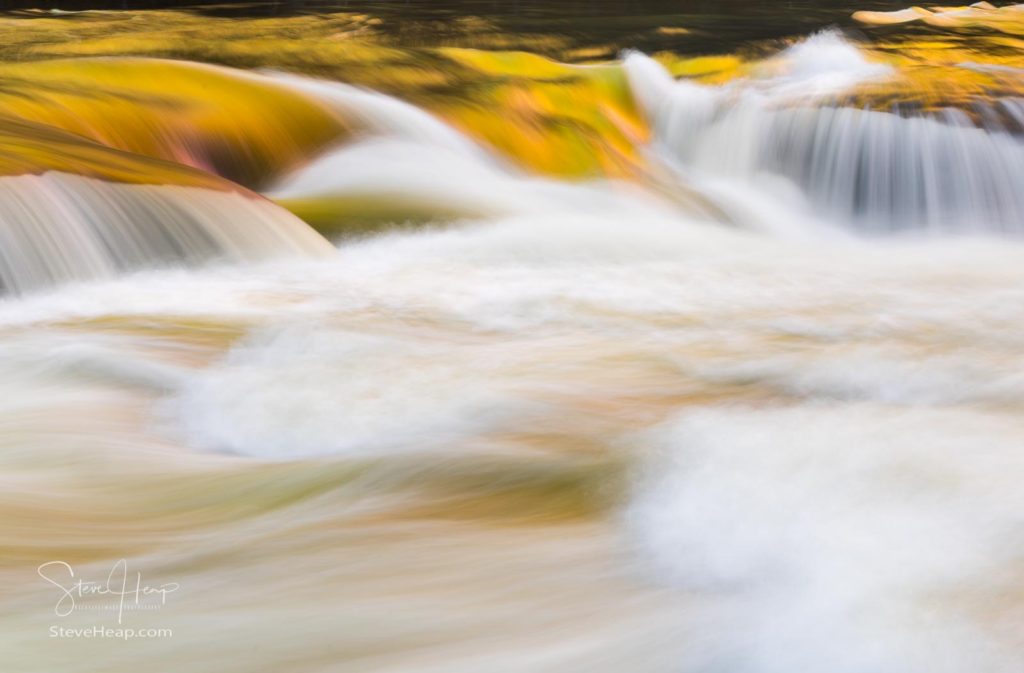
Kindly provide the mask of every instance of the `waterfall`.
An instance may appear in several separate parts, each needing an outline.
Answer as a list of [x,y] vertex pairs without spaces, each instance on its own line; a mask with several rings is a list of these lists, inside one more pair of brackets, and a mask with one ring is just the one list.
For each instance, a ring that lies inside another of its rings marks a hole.
[[691,179],[712,178],[738,182],[752,189],[760,183],[786,181],[796,186],[815,213],[860,231],[889,232],[908,230],[965,233],[1003,232],[1024,233],[1024,141],[998,120],[1020,117],[1021,100],[1002,101],[999,118],[991,114],[985,127],[975,126],[964,114],[950,111],[940,117],[907,117],[888,112],[840,107],[830,103],[830,95],[866,80],[889,76],[886,67],[871,63],[837,35],[826,32],[781,54],[782,72],[764,80],[743,81],[715,88],[684,81],[677,82],[658,64],[644,55],[630,54],[624,62],[637,99],[650,118],[659,150]]
[[49,172],[43,174],[0,177],[0,293],[21,293],[66,282],[107,278],[129,271],[181,264],[191,265],[215,259],[230,261],[257,260],[284,254],[318,255],[331,249],[325,240],[292,214],[255,195],[190,186],[117,183],[65,173]]
[[283,255],[319,256],[332,251],[327,241],[294,215],[257,194],[210,173],[134,153],[117,150],[49,125],[8,118],[0,120],[0,294],[19,294],[70,282],[100,279],[154,267],[193,266],[211,261],[255,261]]

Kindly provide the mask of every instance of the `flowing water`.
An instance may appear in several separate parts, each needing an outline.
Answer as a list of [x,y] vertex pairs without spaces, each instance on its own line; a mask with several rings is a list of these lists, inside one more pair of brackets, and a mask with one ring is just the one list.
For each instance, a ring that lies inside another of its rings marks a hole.
[[[170,122],[193,108],[160,100],[144,151],[125,126],[105,127],[114,107],[73,129],[81,154],[16,144],[0,178],[0,549],[0,670],[14,672],[251,671],[673,671],[683,673],[1013,673],[1024,670],[1024,329],[1024,148],[1020,135],[1021,71],[994,58],[1007,93],[915,110],[873,107],[857,97],[887,87],[911,93],[904,65],[833,29],[771,47],[735,78],[673,78],[674,60],[627,50],[617,62],[558,67],[547,86],[568,88],[572,77],[620,77],[628,103],[575,101],[599,107],[601,125],[583,131],[593,149],[595,128],[617,128],[633,145],[605,173],[570,179],[543,173],[489,141],[477,101],[465,113],[428,87],[420,105],[307,69],[222,70],[223,76],[312,106],[334,137],[305,150],[300,138],[315,123],[277,102],[288,140],[271,153],[231,156],[262,195],[198,170],[192,158],[245,141],[243,117],[225,123],[199,105],[188,154]],[[130,580],[169,592],[121,611],[110,593],[86,591],[57,603],[76,579],[121,587],[120,558]],[[565,139],[516,121],[552,91],[509,96],[502,133],[532,148]],[[96,626],[172,630],[166,637],[56,637],[53,630]],[[49,101],[31,122],[69,125]],[[76,96],[80,82],[50,86]]]

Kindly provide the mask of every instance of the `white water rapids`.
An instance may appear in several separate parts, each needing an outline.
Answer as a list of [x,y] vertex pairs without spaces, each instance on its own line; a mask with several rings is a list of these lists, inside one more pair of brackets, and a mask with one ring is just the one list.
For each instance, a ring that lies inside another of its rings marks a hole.
[[[147,574],[182,586],[166,611],[131,615],[137,625],[174,625],[174,641],[135,640],[118,649],[97,641],[45,641],[51,594],[35,586],[12,591],[13,617],[1,616],[10,671],[126,671],[146,660],[157,670],[217,671],[676,671],[682,673],[1015,673],[1024,670],[1024,269],[1021,243],[995,233],[1020,227],[1024,181],[1020,140],[1000,133],[866,111],[774,105],[795,90],[828,91],[886,73],[831,36],[791,52],[798,65],[756,91],[705,89],[671,80],[642,55],[625,61],[633,84],[656,129],[655,151],[729,217],[687,212],[669,198],[617,183],[567,184],[522,175],[422,114],[429,131],[418,138],[407,106],[362,92],[376,114],[396,114],[374,137],[335,149],[281,183],[272,196],[367,194],[453,201],[475,215],[464,221],[340,242],[331,258],[196,269],[158,270],[4,301],[0,306],[0,501],[19,510],[0,532],[32,555],[81,558],[82,573],[109,565],[92,550],[116,548]],[[970,236],[867,240],[840,234],[866,223],[874,228],[952,229]],[[943,151],[962,158],[932,175]],[[359,105],[358,96],[331,95],[335,105]],[[35,531],[61,529],[61,541]]]

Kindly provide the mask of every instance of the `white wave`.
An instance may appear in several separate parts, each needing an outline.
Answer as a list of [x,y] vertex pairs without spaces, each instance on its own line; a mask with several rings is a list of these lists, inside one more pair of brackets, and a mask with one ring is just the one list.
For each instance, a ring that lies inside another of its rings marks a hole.
[[[799,42],[757,65],[749,75],[721,86],[707,86],[681,80],[677,81],[654,60],[638,52],[627,52],[624,63],[636,96],[644,108],[651,110],[663,106],[684,107],[693,113],[709,115],[718,105],[739,98],[762,103],[788,103],[826,99],[833,94],[842,93],[863,82],[884,80],[896,73],[890,66],[868,60],[858,48],[835,31],[823,31]],[[684,106],[665,100],[673,90],[678,91],[678,98],[690,99]]]
[[844,91],[862,82],[883,79],[894,74],[894,70],[889,66],[868,60],[859,49],[834,31],[823,31],[799,42],[783,52],[764,66],[769,74],[762,80],[755,80],[758,90],[776,97],[794,98],[792,97],[813,98]]
[[596,181],[585,184],[573,184],[524,175],[480,154],[472,154],[415,140],[385,137],[365,140],[334,149],[285,178],[267,193],[273,199],[375,199],[383,203],[404,200],[428,210],[432,207],[468,217],[497,216],[528,213],[547,214],[554,212],[588,213],[615,212],[640,214],[671,211],[671,205],[637,187],[624,182]]
[[646,437],[661,453],[637,483],[627,520],[637,543],[662,575],[702,605],[714,605],[700,629],[706,645],[683,670],[726,670],[750,673],[824,670],[842,672],[960,673],[966,670],[1007,673],[1024,665],[1019,644],[1020,607],[1012,596],[1017,580],[1012,569],[1024,551],[1018,513],[1024,501],[1016,482],[1024,472],[1024,459],[1016,448],[1022,428],[1016,418],[952,409],[897,410],[871,404],[696,411],[682,415]]
[[[452,350],[446,343],[423,343],[382,335],[370,335],[314,324],[257,336],[233,350],[226,361],[192,378],[181,397],[168,410],[194,446],[273,459],[315,456],[381,456],[391,452],[437,453],[461,439],[515,428],[530,416],[531,400],[502,384],[494,348]],[[510,356],[506,350],[500,356],[507,360]]]
[[374,135],[413,141],[472,156],[482,156],[486,153],[477,145],[451,126],[428,112],[400,99],[370,90],[338,82],[322,80],[274,71],[268,71],[264,74],[275,82],[307,95],[325,105],[345,121],[355,124],[363,130]]

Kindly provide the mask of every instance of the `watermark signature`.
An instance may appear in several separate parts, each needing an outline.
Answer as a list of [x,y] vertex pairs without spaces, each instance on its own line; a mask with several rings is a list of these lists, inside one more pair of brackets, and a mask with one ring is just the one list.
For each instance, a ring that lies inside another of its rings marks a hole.
[[[60,590],[54,609],[55,616],[66,617],[77,609],[94,609],[116,611],[118,625],[123,624],[125,611],[159,609],[166,605],[168,596],[179,589],[180,585],[174,582],[152,585],[144,583],[141,572],[129,573],[127,561],[123,558],[115,563],[105,578],[99,581],[87,580],[77,576],[73,567],[65,561],[51,561],[41,564],[37,569],[39,576]],[[85,599],[111,599],[109,603],[90,602]],[[116,637],[99,635],[98,637]]]
[[95,626],[83,628],[67,628],[54,625],[49,628],[49,638],[93,638],[126,640],[166,638],[174,636],[171,628],[155,628],[141,629]]

